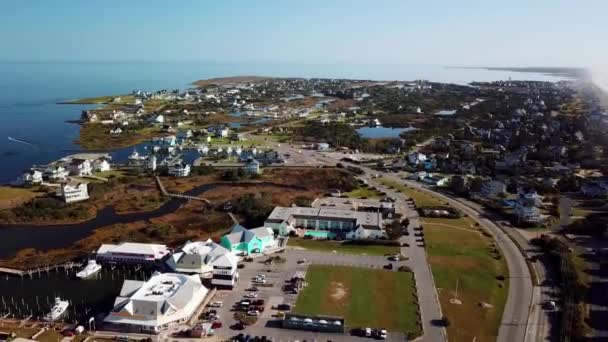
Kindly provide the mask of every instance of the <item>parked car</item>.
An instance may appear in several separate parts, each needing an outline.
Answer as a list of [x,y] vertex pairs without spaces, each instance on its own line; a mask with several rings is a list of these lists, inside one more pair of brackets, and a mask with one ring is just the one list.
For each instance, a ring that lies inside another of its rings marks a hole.
[[387,339],[387,330],[385,329],[379,329],[378,332],[377,338],[384,340]]
[[303,258],[301,260],[300,258],[297,262],[298,264],[302,264],[307,262],[307,259]]
[[251,310],[247,312],[247,315],[252,316],[259,316],[259,311],[255,310]]
[[371,328],[367,327],[364,330],[365,337],[372,337],[372,332]]
[[255,292],[259,290],[257,287],[253,286],[254,287],[247,288],[246,291],[253,292]]
[[392,270],[393,268],[393,264],[391,263],[389,263],[385,265],[382,267],[385,269]]
[[261,306],[265,305],[265,301],[262,299],[256,299],[258,300],[254,300],[252,304],[254,305],[258,305]]
[[[242,322],[238,322],[234,324],[230,327],[230,328],[234,330],[243,330],[245,327],[243,323]],[[243,337],[242,333],[236,336],[238,337],[239,336]]]
[[222,323],[219,321],[215,321],[214,323],[213,321],[211,328],[214,329],[218,329],[222,327]]
[[278,306],[277,304],[277,309],[283,311],[287,311],[291,310],[291,305],[287,304],[279,304]]
[[249,292],[251,293],[247,293],[243,296],[246,298],[251,298],[251,299],[259,297],[257,296],[259,295],[255,292]]
[[213,302],[208,306],[213,307],[218,307],[218,308],[223,306],[223,302],[221,301],[215,301]]

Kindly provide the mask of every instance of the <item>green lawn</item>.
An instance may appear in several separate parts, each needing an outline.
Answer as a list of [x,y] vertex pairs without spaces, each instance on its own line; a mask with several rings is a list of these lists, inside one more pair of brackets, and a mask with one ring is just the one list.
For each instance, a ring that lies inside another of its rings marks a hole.
[[[422,222],[424,230],[428,256],[435,282],[438,291],[443,313],[450,319],[451,324],[448,328],[449,341],[471,341],[475,338],[479,341],[492,341],[496,338],[508,292],[508,280],[500,281],[495,277],[501,275],[508,279],[508,269],[503,258],[495,259],[495,253],[491,247],[492,239],[484,235],[472,225],[473,221],[469,218],[453,219],[439,219],[423,218]],[[457,282],[458,286],[457,298],[462,301],[461,305],[450,303],[450,299],[455,298]],[[490,309],[480,308],[479,302],[488,303],[494,307]]]
[[360,187],[344,194],[345,195],[351,198],[370,198],[368,199],[381,198],[382,194],[378,191],[370,187]]
[[446,204],[438,199],[430,195],[418,190],[409,187],[403,184],[384,178],[380,178],[379,182],[383,184],[383,185],[392,187],[397,190],[403,193],[407,196],[413,199],[417,207],[430,206],[441,206]]
[[287,241],[289,246],[298,247],[317,251],[330,252],[336,251],[338,253],[363,255],[361,254],[381,256],[398,254],[400,251],[400,247],[394,246],[372,245],[356,245],[334,241],[302,239],[296,238],[291,238]]
[[341,316],[345,318],[347,327],[364,327],[385,328],[390,331],[400,331],[419,335],[421,331],[415,296],[415,286],[413,275],[409,272],[397,272],[337,266],[312,265],[308,269],[306,276],[307,285],[298,298],[295,307],[295,312],[303,314],[319,314]]

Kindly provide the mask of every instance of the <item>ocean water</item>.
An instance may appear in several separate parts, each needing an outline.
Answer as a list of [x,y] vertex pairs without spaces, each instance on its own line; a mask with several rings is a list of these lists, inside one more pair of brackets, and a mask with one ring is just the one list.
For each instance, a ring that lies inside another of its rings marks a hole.
[[[505,80],[509,78],[555,81],[560,79],[542,74],[483,70],[479,69],[457,69],[426,65],[314,65],[264,64],[214,64],[192,63],[64,63],[55,62],[51,63],[0,63],[0,183],[7,183],[15,180],[17,176],[34,164],[44,164],[80,150],[74,142],[78,137],[79,126],[65,121],[79,119],[81,110],[92,107],[79,105],[57,105],[62,101],[87,97],[125,93],[135,89],[149,90],[187,88],[196,80],[205,78],[241,75],[256,75],[286,77],[330,77],[383,80],[406,80],[425,79],[433,81],[464,84],[473,81]],[[128,151],[120,151],[119,155],[125,155]]]

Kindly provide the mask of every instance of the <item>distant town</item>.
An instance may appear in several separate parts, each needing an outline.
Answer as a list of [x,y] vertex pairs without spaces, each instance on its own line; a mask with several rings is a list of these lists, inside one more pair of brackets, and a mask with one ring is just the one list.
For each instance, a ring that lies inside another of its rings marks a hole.
[[[515,341],[578,340],[599,335],[608,306],[605,300],[608,258],[607,228],[608,220],[608,116],[605,93],[583,78],[553,82],[507,80],[460,85],[423,81],[385,81],[244,76],[201,80],[185,90],[143,90],[64,102],[71,104],[96,104],[96,108],[83,110],[79,119],[81,152],[27,170],[11,184],[0,187],[0,241],[9,241],[0,252],[0,276],[7,281],[0,288],[0,333],[9,338],[88,341],[130,340],[345,341],[377,339],[400,341]],[[60,283],[51,296],[34,291],[44,278]],[[129,153],[114,158],[110,152],[127,148]],[[87,286],[100,292],[98,296],[85,295]],[[68,291],[75,282],[81,290]]]

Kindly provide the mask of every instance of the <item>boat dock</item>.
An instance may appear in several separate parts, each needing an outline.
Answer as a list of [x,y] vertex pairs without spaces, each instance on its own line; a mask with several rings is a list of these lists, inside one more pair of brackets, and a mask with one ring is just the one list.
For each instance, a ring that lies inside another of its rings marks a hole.
[[0,273],[14,275],[23,277],[24,276],[28,276],[32,277],[34,274],[47,273],[51,271],[62,270],[69,270],[76,267],[80,267],[80,263],[68,262],[67,263],[52,265],[31,269],[26,270],[22,270],[10,268],[0,267]]

